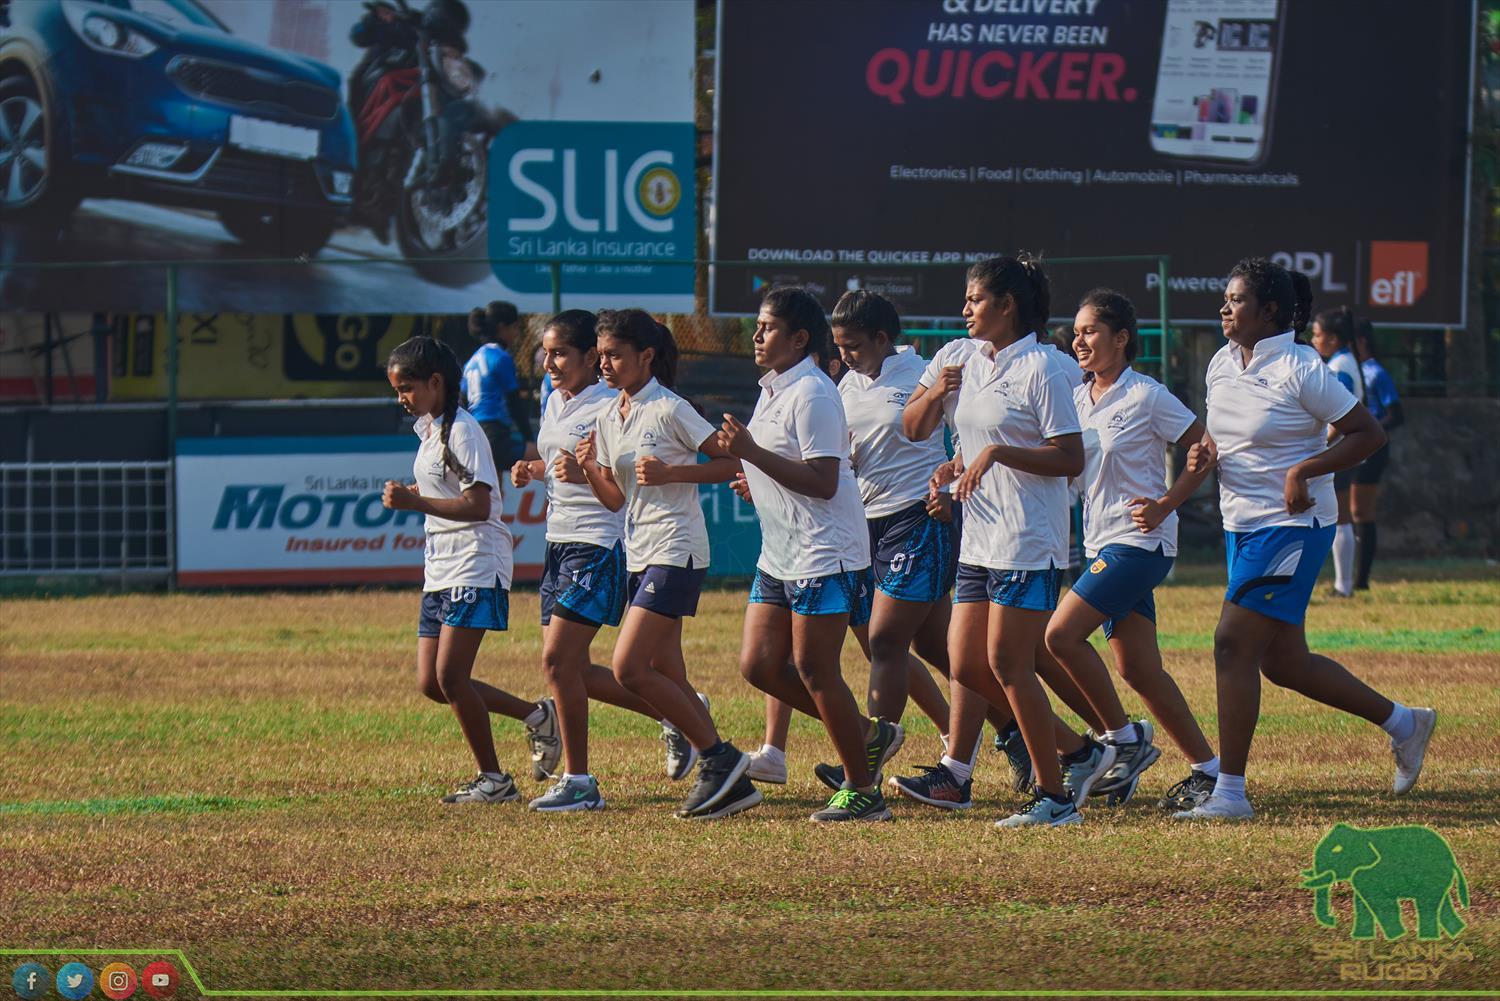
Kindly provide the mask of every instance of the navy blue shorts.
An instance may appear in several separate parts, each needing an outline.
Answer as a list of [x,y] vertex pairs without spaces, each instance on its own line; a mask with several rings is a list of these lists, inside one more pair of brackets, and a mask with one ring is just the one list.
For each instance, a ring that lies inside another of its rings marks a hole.
[[1175,561],[1174,557],[1166,556],[1162,546],[1149,550],[1125,544],[1113,544],[1103,547],[1090,562],[1086,570],[1072,586],[1072,592],[1106,617],[1103,627],[1106,638],[1111,638],[1118,622],[1132,613],[1139,613],[1151,622],[1156,622],[1153,589],[1165,580]]
[[1304,623],[1308,603],[1322,566],[1331,550],[1335,533],[1335,525],[1315,526],[1274,526],[1245,533],[1225,532],[1229,581],[1225,601],[1275,619],[1297,625]]
[[867,521],[873,565],[871,572],[875,587],[894,599],[919,603],[936,601],[952,588],[957,571],[958,533],[955,522],[941,522],[927,514],[925,503],[918,503],[893,514]]
[[626,592],[632,596],[629,604],[671,618],[691,617],[695,615],[707,569],[651,565],[643,571],[629,573]]
[[757,568],[747,603],[763,603],[787,608],[797,614],[805,616],[843,614],[853,615],[858,610],[868,607],[870,599],[869,569],[842,572],[820,577],[783,581]]
[[961,563],[958,568],[953,595],[954,604],[988,601],[1000,606],[1043,611],[1055,611],[1064,572],[1056,567],[1039,570],[997,570]]
[[623,612],[626,583],[625,558],[620,542],[609,548],[580,542],[562,543],[547,542],[543,575],[539,590],[542,626],[549,625],[555,610],[561,618],[592,625],[619,626]]
[[481,588],[462,586],[424,593],[421,603],[417,633],[419,637],[438,637],[444,625],[451,627],[503,631],[508,628],[509,596],[507,590],[499,587],[493,588]]

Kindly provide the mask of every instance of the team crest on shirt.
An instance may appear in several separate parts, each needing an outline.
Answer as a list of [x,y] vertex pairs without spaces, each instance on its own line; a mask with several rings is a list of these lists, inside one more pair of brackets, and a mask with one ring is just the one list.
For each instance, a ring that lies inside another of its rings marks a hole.
[[1090,573],[1095,574],[1102,573],[1107,567],[1107,563],[1102,558],[1098,558],[1090,565]]
[[588,432],[588,423],[581,422],[574,425],[571,433],[577,437],[582,437]]
[[642,433],[641,444],[642,448],[654,448],[657,443],[657,432],[653,429],[647,429]]
[[779,405],[771,410],[766,419],[773,422],[780,421],[784,408]]
[[1107,427],[1112,430],[1120,430],[1124,428],[1126,423],[1126,412],[1123,410],[1117,410],[1108,420]]
[[895,390],[888,396],[886,403],[897,406],[904,406],[911,395],[909,391],[901,390]]

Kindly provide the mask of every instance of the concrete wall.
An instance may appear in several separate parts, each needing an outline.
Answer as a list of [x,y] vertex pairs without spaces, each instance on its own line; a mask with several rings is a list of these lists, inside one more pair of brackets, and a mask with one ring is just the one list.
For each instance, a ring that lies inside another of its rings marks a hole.
[[1392,457],[1382,480],[1378,514],[1381,554],[1419,556],[1446,555],[1500,557],[1500,399],[1417,399],[1404,401],[1407,422],[1391,434]]

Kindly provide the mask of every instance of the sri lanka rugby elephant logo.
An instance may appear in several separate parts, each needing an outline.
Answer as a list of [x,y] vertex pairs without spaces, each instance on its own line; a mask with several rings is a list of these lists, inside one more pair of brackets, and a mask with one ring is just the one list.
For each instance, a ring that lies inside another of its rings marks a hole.
[[1312,867],[1302,872],[1303,888],[1315,891],[1314,913],[1319,924],[1334,928],[1338,923],[1331,907],[1331,889],[1337,883],[1347,881],[1352,889],[1354,923],[1351,937],[1362,941],[1375,938],[1377,925],[1386,940],[1401,940],[1408,932],[1402,915],[1401,900],[1412,900],[1416,908],[1418,940],[1456,938],[1466,925],[1450,899],[1455,891],[1461,907],[1469,906],[1468,884],[1446,839],[1428,827],[1411,826],[1365,829],[1340,823],[1318,843]]

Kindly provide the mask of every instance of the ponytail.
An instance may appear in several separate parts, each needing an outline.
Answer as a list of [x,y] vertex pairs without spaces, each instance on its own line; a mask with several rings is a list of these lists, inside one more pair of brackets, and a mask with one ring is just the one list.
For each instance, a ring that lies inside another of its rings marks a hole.
[[633,308],[622,310],[601,309],[597,318],[597,335],[608,335],[628,343],[638,351],[653,350],[653,357],[651,367],[652,376],[663,386],[670,389],[675,385],[678,356],[678,349],[670,330],[642,309]]
[[1274,304],[1275,318],[1279,330],[1291,329],[1296,336],[1304,331],[1311,316],[1313,300],[1311,284],[1307,276],[1299,271],[1290,270],[1264,257],[1242,259],[1231,271],[1229,279],[1241,278],[1259,302]]
[[1294,290],[1294,306],[1292,312],[1292,329],[1297,336],[1304,332],[1311,317],[1313,298],[1311,282],[1307,275],[1297,270],[1290,270],[1289,274]]
[[452,350],[447,344],[427,336],[416,336],[398,345],[389,356],[387,368],[424,383],[434,375],[442,376],[443,383],[443,401],[442,420],[439,431],[444,466],[456,474],[461,482],[473,480],[473,473],[464,466],[452,452],[449,443],[451,428],[457,414],[462,384],[462,371]]
[[1036,331],[1039,335],[1045,330],[1050,313],[1050,283],[1037,257],[1023,252],[1017,257],[997,257],[977,262],[968,269],[967,280],[978,284],[996,298],[1009,294],[1014,301],[1020,326],[1019,336]]

